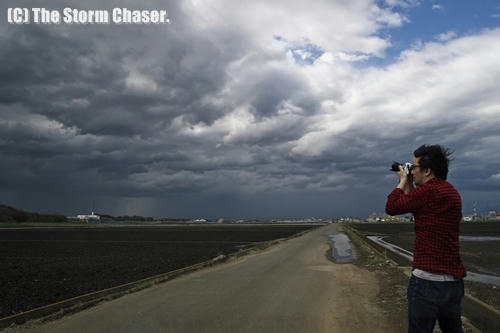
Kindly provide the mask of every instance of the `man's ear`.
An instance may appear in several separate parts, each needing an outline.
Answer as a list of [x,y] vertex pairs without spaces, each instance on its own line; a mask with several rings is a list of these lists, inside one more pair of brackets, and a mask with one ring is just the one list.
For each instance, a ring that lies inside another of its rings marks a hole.
[[427,177],[433,175],[433,172],[431,168],[426,168],[424,172],[424,175]]

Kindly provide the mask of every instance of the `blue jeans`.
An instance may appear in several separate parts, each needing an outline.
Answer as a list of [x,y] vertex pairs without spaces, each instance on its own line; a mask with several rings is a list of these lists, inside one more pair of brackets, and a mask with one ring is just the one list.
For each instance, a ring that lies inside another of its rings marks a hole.
[[408,320],[409,324],[408,333],[414,333],[433,332],[434,327],[437,320],[443,333],[453,332],[462,333],[461,310],[461,303],[464,293],[464,287],[463,280],[448,282],[438,282],[421,279],[412,275],[410,279],[407,293],[408,305]]

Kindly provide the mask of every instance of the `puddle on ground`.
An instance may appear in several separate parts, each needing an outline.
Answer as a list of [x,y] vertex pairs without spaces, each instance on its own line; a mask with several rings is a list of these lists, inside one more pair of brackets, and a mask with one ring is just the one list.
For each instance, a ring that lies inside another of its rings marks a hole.
[[500,286],[500,277],[498,276],[483,274],[467,271],[467,276],[463,279],[473,281]]
[[484,242],[493,241],[500,241],[500,237],[486,236],[459,236],[459,240],[462,241]]
[[333,235],[328,235],[328,239],[331,245],[332,255],[333,261],[336,263],[350,263],[357,259],[357,254],[349,239],[347,235],[341,232]]
[[[467,276],[463,279],[467,280],[500,286],[500,276],[484,274],[476,273],[467,271]],[[413,253],[395,245],[390,243],[383,240],[383,237],[377,236],[367,236],[367,238],[392,251],[402,255],[413,261]],[[497,237],[486,237],[464,236],[459,237],[482,238],[499,238]]]

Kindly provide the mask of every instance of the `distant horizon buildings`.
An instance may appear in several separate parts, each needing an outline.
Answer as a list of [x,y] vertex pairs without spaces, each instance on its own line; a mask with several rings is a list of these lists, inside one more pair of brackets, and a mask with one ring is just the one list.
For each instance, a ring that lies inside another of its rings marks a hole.
[[499,219],[500,221],[500,211],[489,211],[488,216],[490,218]]
[[86,215],[82,214],[81,215],[77,215],[76,218],[80,220],[89,222],[90,221],[100,221],[100,216],[95,214],[92,210],[92,213],[90,215]]
[[[374,212],[365,217],[344,216],[340,217],[318,218],[313,217],[309,218],[280,218],[268,219],[267,221],[284,223],[305,222],[328,222],[339,221],[343,222],[352,221],[360,221],[364,220],[368,222],[393,222],[397,221],[402,222],[411,222],[413,219],[411,214],[407,214],[396,216],[390,216],[385,213],[378,213]],[[183,219],[167,219],[170,220],[180,220],[198,223],[216,222],[217,223],[233,222],[240,223],[265,221],[267,220],[253,219],[234,219],[221,218],[211,219],[199,217],[192,219],[187,218]],[[463,221],[470,221],[490,219],[500,220],[500,211],[490,210],[483,215],[475,213],[471,214],[463,214]],[[91,222],[101,222],[101,216],[92,211],[91,214],[80,214],[76,216],[68,216],[69,219]],[[149,218],[153,221],[162,221],[166,218]],[[104,216],[104,220],[106,220],[106,216]]]

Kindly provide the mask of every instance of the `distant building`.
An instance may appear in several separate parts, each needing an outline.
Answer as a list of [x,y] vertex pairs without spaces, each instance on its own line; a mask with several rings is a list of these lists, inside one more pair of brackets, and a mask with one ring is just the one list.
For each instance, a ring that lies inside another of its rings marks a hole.
[[99,215],[95,215],[93,211],[90,215],[77,215],[77,219],[84,221],[91,222],[98,222],[100,221],[100,217]]
[[496,219],[500,219],[500,211],[490,211],[488,215],[488,218]]

